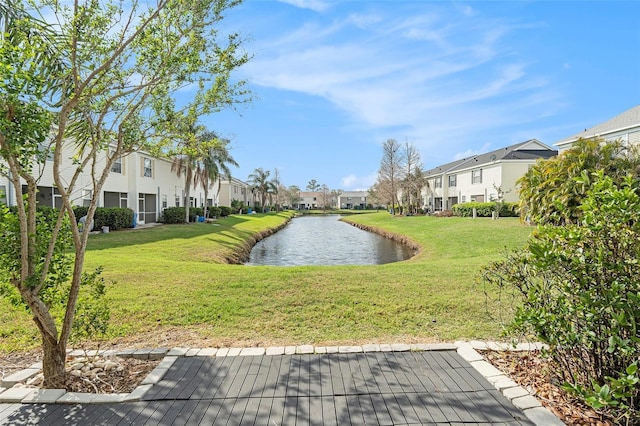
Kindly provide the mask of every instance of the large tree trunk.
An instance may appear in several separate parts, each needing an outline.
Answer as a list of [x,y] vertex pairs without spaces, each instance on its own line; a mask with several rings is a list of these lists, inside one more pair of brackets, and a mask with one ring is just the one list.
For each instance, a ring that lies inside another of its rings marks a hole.
[[66,353],[66,345],[63,341],[58,343],[52,339],[43,338],[43,362],[44,382],[43,387],[49,389],[65,389],[66,385],[66,373],[65,369]]

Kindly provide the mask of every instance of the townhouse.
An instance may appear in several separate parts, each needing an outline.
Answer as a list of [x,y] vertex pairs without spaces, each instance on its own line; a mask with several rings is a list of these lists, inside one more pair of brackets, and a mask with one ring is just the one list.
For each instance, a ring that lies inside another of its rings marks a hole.
[[535,139],[527,141],[441,165],[425,172],[428,184],[423,193],[424,206],[433,211],[448,210],[455,204],[473,201],[482,202],[498,200],[501,196],[503,201],[512,202],[518,201],[518,191],[515,183],[539,158],[546,159],[557,155],[557,151]]
[[574,142],[581,138],[585,139],[589,138],[600,137],[608,141],[621,140],[628,145],[633,144],[637,145],[640,144],[640,104],[598,125],[575,134],[559,141],[554,144],[558,149],[561,152],[571,147]]
[[231,206],[233,201],[237,201],[241,202],[243,206],[253,206],[258,198],[248,183],[232,177],[223,177],[220,181],[214,188],[214,191],[218,193],[217,205],[222,206]]
[[345,191],[337,197],[337,205],[341,209],[365,209],[368,203],[367,201],[368,193],[367,191]]
[[[98,207],[117,207],[130,208],[135,212],[137,224],[156,222],[160,220],[164,208],[175,206],[184,206],[184,193],[185,179],[183,174],[180,178],[171,169],[172,159],[155,157],[145,152],[140,151],[123,156],[114,163],[98,198]],[[40,175],[38,186],[38,204],[59,208],[62,204],[61,197],[53,178],[53,159],[50,155],[44,163],[35,167],[34,173]],[[73,205],[88,206],[91,200],[93,188],[90,167],[81,172],[71,195]],[[217,182],[213,182],[206,201],[204,197],[204,189],[200,186],[190,188],[190,207],[204,207],[205,203],[210,206],[218,205]],[[63,181],[70,182],[77,166],[73,161],[73,144],[67,144],[63,152],[63,163],[59,169]],[[11,206],[16,204],[16,191],[9,179],[1,175],[0,180],[0,192],[3,197],[1,201]],[[106,166],[106,151],[96,165],[96,170],[100,171]]]

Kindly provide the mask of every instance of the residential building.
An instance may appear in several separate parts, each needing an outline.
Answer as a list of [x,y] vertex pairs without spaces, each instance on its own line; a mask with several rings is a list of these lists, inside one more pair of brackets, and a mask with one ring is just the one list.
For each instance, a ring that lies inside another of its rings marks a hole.
[[341,209],[365,209],[368,203],[367,204],[368,191],[345,191],[337,197],[337,205]]
[[611,141],[620,139],[627,144],[640,144],[640,104],[616,116],[605,122],[561,140],[554,144],[561,152],[571,147],[574,142],[581,138],[586,139],[598,137]]
[[[184,192],[185,180],[184,175],[179,177],[171,169],[172,159],[155,157],[141,151],[128,154],[114,163],[98,198],[98,207],[127,207],[133,210],[139,224],[159,221],[164,208],[184,205]],[[59,208],[62,204],[61,197],[53,179],[53,158],[49,157],[43,165],[37,165],[34,173],[42,174],[38,184],[38,204]],[[93,187],[90,167],[88,167],[80,173],[71,196],[74,205],[88,206],[91,200]],[[209,205],[216,205],[215,190],[209,189],[208,200],[204,200],[204,189],[200,186],[190,188],[190,207],[204,207],[205,202]],[[69,143],[65,148],[63,154],[65,160],[59,169],[63,181],[70,182],[77,166],[73,161],[73,146]],[[0,176],[0,192],[5,195],[3,201],[9,205],[15,205],[16,192],[8,178]],[[96,167],[99,172],[106,165],[106,153],[103,154]],[[210,186],[217,189],[217,181]]]
[[218,202],[217,206],[226,206],[230,207],[233,201],[236,200],[241,202],[243,206],[247,206],[252,207],[258,198],[258,195],[253,193],[251,185],[238,179],[231,177],[226,177],[221,179],[219,192],[217,191],[218,187],[216,183],[214,192],[218,192]]
[[425,172],[429,187],[423,191],[424,207],[433,211],[448,210],[455,204],[473,201],[481,202],[497,200],[501,196],[504,201],[513,202],[519,200],[516,182],[539,158],[546,159],[557,155],[557,151],[535,139],[526,141],[482,154],[473,156],[442,165]]

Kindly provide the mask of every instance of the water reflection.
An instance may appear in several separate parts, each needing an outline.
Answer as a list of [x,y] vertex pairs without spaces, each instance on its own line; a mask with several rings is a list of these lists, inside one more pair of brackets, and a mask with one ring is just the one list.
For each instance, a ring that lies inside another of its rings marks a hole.
[[404,245],[370,232],[364,231],[344,222],[339,221],[340,215],[328,215],[326,216],[303,216],[295,218],[286,227],[275,234],[264,239],[255,245],[251,252],[248,265],[273,265],[282,266],[305,265],[360,265],[389,263],[408,259],[412,255],[412,251]]

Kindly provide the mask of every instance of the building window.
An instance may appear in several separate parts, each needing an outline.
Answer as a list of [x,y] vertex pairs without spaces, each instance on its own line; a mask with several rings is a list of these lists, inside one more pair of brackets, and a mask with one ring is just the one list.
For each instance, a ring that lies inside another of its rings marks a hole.
[[448,178],[448,186],[451,187],[456,187],[457,183],[457,175],[449,175]]
[[482,169],[476,169],[472,171],[472,184],[478,184],[482,183]]
[[84,189],[82,191],[82,206],[85,207],[89,207],[91,202],[92,196],[92,190]]
[[6,190],[6,186],[2,185],[0,185],[0,204],[7,204],[7,197]]
[[180,207],[180,198],[182,198],[178,195],[175,195],[175,205],[176,207]]
[[122,174],[122,157],[117,157],[114,161],[111,168],[111,172],[116,173]]
[[120,195],[120,201],[119,203],[121,208],[127,208],[128,206],[128,193],[121,192]]
[[52,141],[47,144],[43,143],[38,145],[38,150],[43,153],[46,153],[46,160],[49,161],[54,161],[54,155],[52,147]]
[[464,203],[466,202],[466,196],[464,195],[462,196],[461,197],[461,202]]
[[146,177],[153,177],[153,175],[152,160],[148,158],[143,158],[143,176]]
[[435,178],[434,187],[437,188],[442,188],[442,177],[437,177]]
[[167,196],[166,194],[162,194],[162,207],[163,209],[168,207],[168,201]]

